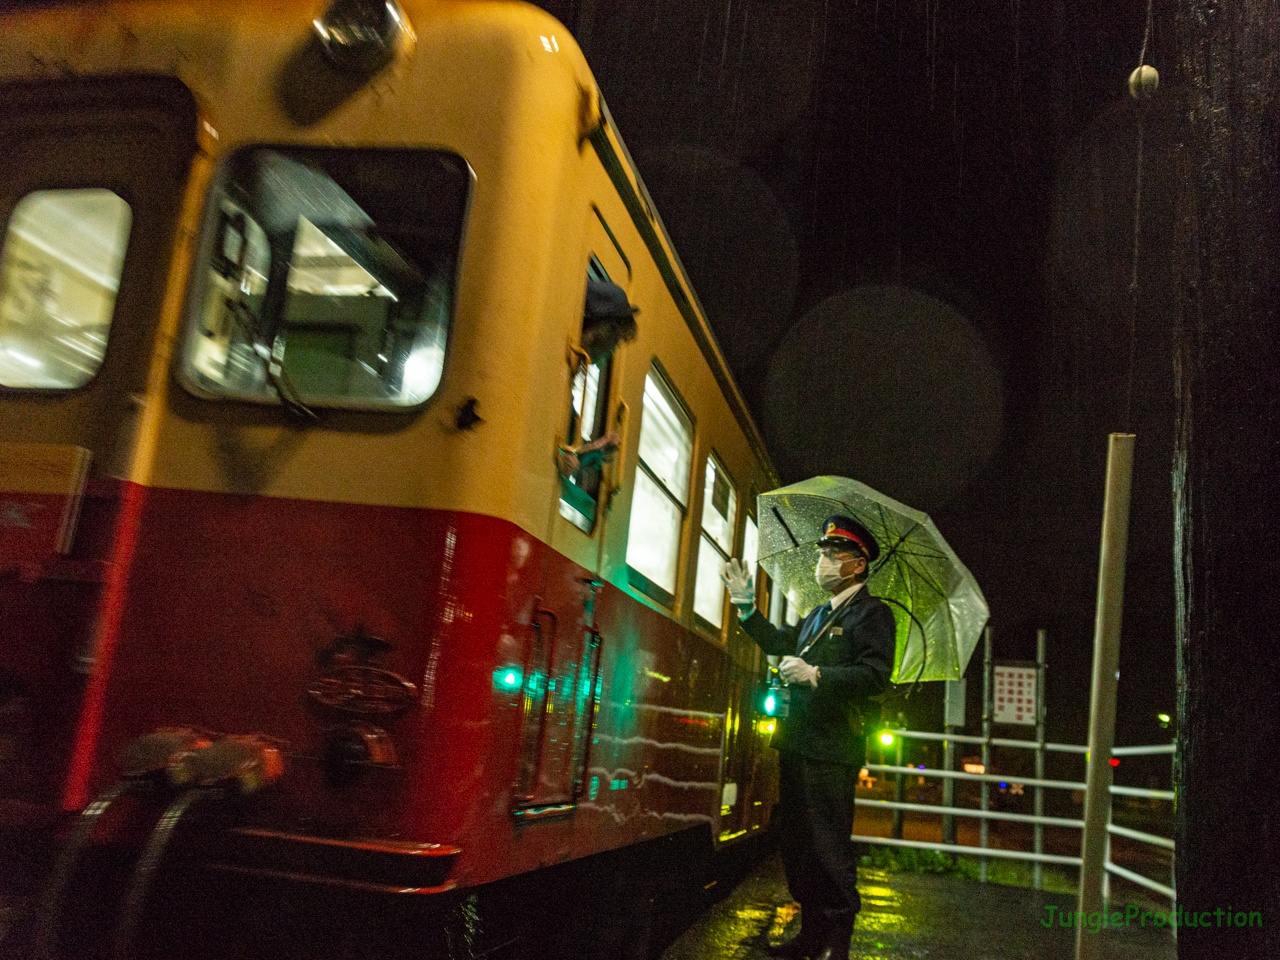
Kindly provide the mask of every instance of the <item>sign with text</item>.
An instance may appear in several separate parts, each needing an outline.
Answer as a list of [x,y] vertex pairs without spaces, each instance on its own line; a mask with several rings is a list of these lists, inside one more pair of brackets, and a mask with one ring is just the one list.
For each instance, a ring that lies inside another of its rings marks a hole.
[[1036,725],[1036,669],[1032,667],[996,666],[994,668],[994,721],[1000,723]]

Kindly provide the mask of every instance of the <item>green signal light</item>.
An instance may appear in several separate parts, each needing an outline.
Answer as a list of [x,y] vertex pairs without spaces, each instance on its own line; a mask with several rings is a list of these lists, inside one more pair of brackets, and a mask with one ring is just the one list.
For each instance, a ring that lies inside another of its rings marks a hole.
[[770,716],[774,714],[777,706],[777,702],[775,696],[772,694],[768,694],[763,701],[763,709],[764,713]]
[[885,732],[880,735],[880,742],[885,746],[891,746],[894,742],[894,735],[888,732]]
[[1163,713],[1157,715],[1157,720],[1163,724],[1168,724],[1171,720],[1170,715]]

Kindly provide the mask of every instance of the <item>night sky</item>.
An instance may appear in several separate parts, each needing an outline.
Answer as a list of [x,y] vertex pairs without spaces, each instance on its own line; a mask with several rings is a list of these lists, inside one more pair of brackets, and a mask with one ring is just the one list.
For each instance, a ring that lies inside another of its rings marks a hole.
[[[1126,79],[1141,59],[1147,4],[1092,0],[845,0],[637,0],[544,3],[578,37],[786,482],[828,472],[861,480],[930,514],[980,583],[991,607],[997,660],[1034,660],[1036,628],[1049,630],[1049,737],[1085,742],[1107,433],[1129,430],[1137,435],[1117,728],[1120,744],[1168,741],[1154,715],[1174,712],[1175,667],[1171,471],[1174,413],[1167,254],[1174,207],[1167,160],[1178,133],[1167,85],[1142,105],[1129,96]],[[941,722],[941,686],[933,684],[907,702],[909,720],[936,729]],[[969,670],[969,728],[980,725],[981,648]],[[1157,21],[1145,57],[1169,80]],[[1140,124],[1142,129],[1141,202],[1136,204]]]

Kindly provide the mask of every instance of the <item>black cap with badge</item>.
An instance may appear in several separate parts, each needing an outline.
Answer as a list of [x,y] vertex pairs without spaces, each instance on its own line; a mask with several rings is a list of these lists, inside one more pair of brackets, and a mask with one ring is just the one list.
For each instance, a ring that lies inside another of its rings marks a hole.
[[849,517],[834,514],[823,523],[823,535],[818,542],[819,546],[850,546],[862,552],[869,562],[874,562],[879,556],[879,546],[872,534],[861,524]]

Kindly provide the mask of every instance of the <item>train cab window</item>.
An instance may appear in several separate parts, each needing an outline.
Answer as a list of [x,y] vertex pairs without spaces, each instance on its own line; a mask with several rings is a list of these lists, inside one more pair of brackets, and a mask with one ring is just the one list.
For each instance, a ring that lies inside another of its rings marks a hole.
[[639,442],[639,454],[633,493],[626,558],[631,586],[667,606],[674,606],[682,527],[688,503],[693,441],[692,421],[675,392],[655,365],[646,376]]
[[233,154],[217,179],[209,208],[183,358],[182,379],[198,395],[361,409],[395,409],[420,405],[434,394],[442,376],[471,171],[459,156],[440,151],[245,148]]
[[108,188],[39,190],[25,195],[13,209],[0,254],[0,387],[63,390],[83,386],[99,371],[104,357],[132,223],[131,206]]
[[717,630],[723,626],[726,591],[720,578],[723,565],[732,553],[736,525],[737,495],[732,480],[713,454],[707,458],[702,515],[702,534],[700,540],[695,579],[694,610],[697,615]]

